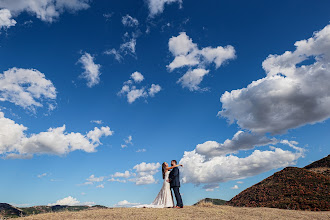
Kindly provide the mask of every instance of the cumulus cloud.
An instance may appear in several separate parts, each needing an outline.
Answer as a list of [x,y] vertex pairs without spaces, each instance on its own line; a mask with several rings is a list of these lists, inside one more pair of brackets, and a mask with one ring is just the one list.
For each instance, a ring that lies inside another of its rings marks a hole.
[[118,94],[119,96],[123,95],[127,97],[127,100],[130,104],[140,98],[154,97],[156,93],[160,92],[162,90],[161,89],[160,85],[152,84],[150,88],[146,89],[145,87],[137,88],[136,85],[144,80],[144,76],[139,72],[134,72],[131,76],[129,80],[125,82],[124,83],[121,90]]
[[90,206],[96,204],[93,202],[86,202],[82,203],[75,198],[71,196],[67,196],[69,197],[66,197],[62,199],[58,200],[54,203],[49,203],[48,206],[61,205],[75,206],[80,205],[86,205]]
[[0,9],[0,29],[3,28],[10,28],[11,26],[15,26],[17,22],[13,19],[12,20],[12,15],[10,11],[7,9]]
[[277,144],[279,141],[275,138],[269,138],[263,135],[246,132],[242,131],[238,131],[233,137],[232,139],[228,139],[223,142],[225,143],[219,143],[215,141],[208,141],[202,144],[198,144],[196,147],[196,153],[203,155],[207,157],[222,156],[232,153],[236,153],[241,150],[248,150],[252,149],[257,146],[265,146],[271,144]]
[[156,84],[152,84],[150,88],[149,89],[148,94],[152,97],[156,94],[161,91],[161,86]]
[[112,132],[108,126],[105,127],[98,128],[96,127],[95,126],[94,130],[89,131],[86,136],[90,139],[91,139],[93,143],[101,144],[99,139],[103,136],[109,136],[113,135],[113,130]]
[[135,18],[134,18],[127,14],[128,15],[123,16],[122,19],[122,24],[125,26],[131,27],[138,26],[139,24],[138,20]]
[[133,203],[126,201],[128,200],[125,200],[121,201],[114,205],[114,206],[119,207],[129,207],[141,204],[139,203]]
[[161,14],[164,10],[165,5],[167,5],[173,3],[179,3],[181,9],[183,0],[146,0],[148,5],[149,11],[149,16],[152,17],[153,17],[158,14]]
[[233,185],[235,186],[231,187],[231,189],[239,189],[238,185]]
[[27,12],[46,22],[54,22],[64,11],[73,12],[89,8],[89,4],[90,0],[14,0],[16,1],[10,0],[0,0],[0,8],[5,8],[11,11],[13,15],[17,16],[23,12]]
[[132,175],[129,171],[125,171],[124,173],[117,172],[111,176],[113,177],[128,178]]
[[131,172],[127,170],[125,172],[121,173],[122,172],[117,172],[110,176],[109,180],[108,181],[112,182],[116,182],[127,183],[126,178],[129,182],[133,182],[137,185],[141,185],[154,184],[158,182],[154,179],[154,175],[160,171],[160,164],[158,163],[148,163],[142,162],[142,163],[135,165],[133,168],[134,171]]
[[203,79],[203,77],[209,73],[209,70],[201,69],[203,68],[197,68],[199,69],[190,70],[185,73],[177,82],[182,84],[183,89],[184,88],[188,88],[191,91],[199,90],[199,85]]
[[144,76],[139,72],[135,71],[137,72],[132,73],[131,76],[131,78],[135,81],[133,82],[139,83],[143,81],[144,80]]
[[126,183],[127,181],[123,179],[119,179],[119,178],[116,179],[112,177],[113,178],[111,178],[106,181],[113,182],[117,182]]
[[49,128],[46,132],[42,132],[35,134],[28,135],[24,132],[28,129],[24,125],[18,124],[14,121],[5,117],[3,112],[0,112],[0,154],[8,154],[12,155],[13,154],[26,156],[30,156],[34,154],[48,154],[63,155],[76,150],[82,150],[86,152],[95,152],[97,147],[101,144],[99,138],[112,135],[112,132],[108,126],[106,127],[96,128],[85,135],[80,133],[70,132],[71,133],[66,132],[66,126],[54,128]]
[[45,75],[37,70],[33,69],[26,69],[18,68],[14,67],[0,74],[0,101],[8,101],[24,108],[34,111],[38,107],[43,107],[42,101],[49,104],[53,103],[56,98],[56,89],[51,81],[45,78]]
[[[321,30],[314,33],[312,37],[306,40],[297,41],[294,45],[297,47],[294,51],[287,51],[281,55],[269,55],[262,65],[266,73],[265,77],[249,84],[246,88],[225,92],[221,97],[222,109],[219,113],[219,115],[228,119],[230,123],[236,122],[241,128],[260,133],[266,133],[279,134],[287,132],[287,130],[299,127],[308,124],[313,124],[324,121],[330,117],[330,25],[328,25]],[[311,64],[304,64],[303,61],[307,61]]]
[[182,173],[182,179],[184,183],[192,183],[197,185],[202,184],[213,184],[238,179],[244,178],[262,173],[270,170],[288,166],[295,164],[296,160],[302,156],[302,151],[293,152],[288,150],[284,150],[275,147],[273,151],[264,151],[256,150],[250,155],[244,158],[240,158],[232,155],[226,156],[218,156],[207,158],[205,156],[198,153],[194,150],[189,152],[185,152],[183,157],[180,162],[180,163],[184,165]]
[[178,36],[170,38],[168,44],[169,50],[175,58],[167,67],[170,72],[178,68],[187,67],[189,68],[187,72],[178,80],[178,83],[181,83],[183,87],[185,87],[192,91],[199,90],[199,85],[202,81],[205,75],[209,74],[209,70],[206,69],[214,62],[216,69],[220,67],[223,63],[236,57],[234,47],[230,45],[224,46],[226,47],[219,46],[215,48],[207,47],[199,49],[197,44],[193,42],[191,38],[184,32],[181,32]]
[[136,165],[132,168],[136,170],[136,177],[132,179],[130,179],[130,181],[135,182],[136,185],[143,185],[156,183],[156,181],[154,178],[154,173],[155,175],[158,171],[159,173],[160,164],[158,163],[147,163],[143,162],[141,163]]
[[88,178],[86,179],[90,182],[102,182],[104,179],[104,177],[95,177],[95,175],[92,175]]
[[101,73],[100,71],[101,65],[99,64],[95,64],[94,61],[94,57],[89,54],[90,53],[85,52],[80,58],[78,61],[78,62],[82,64],[82,67],[85,71],[79,76],[86,79],[87,81],[87,86],[91,88],[92,87],[100,83],[100,77]]

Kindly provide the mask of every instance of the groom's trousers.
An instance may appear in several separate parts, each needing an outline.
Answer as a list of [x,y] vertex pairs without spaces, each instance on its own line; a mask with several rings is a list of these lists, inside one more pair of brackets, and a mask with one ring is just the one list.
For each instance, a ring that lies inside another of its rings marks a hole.
[[183,204],[179,189],[179,187],[174,187],[171,189],[173,189],[177,203],[177,206],[182,207],[183,207]]

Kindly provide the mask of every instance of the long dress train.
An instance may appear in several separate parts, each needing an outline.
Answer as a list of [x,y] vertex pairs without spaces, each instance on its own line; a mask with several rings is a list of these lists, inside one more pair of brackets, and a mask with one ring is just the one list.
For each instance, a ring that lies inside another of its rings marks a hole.
[[154,203],[148,204],[135,206],[133,207],[141,208],[145,207],[150,208],[160,208],[173,207],[174,204],[173,199],[172,193],[170,187],[170,183],[169,183],[165,180],[168,180],[170,171],[167,171],[165,174],[165,179],[164,177],[163,185],[160,191],[157,196],[153,202]]

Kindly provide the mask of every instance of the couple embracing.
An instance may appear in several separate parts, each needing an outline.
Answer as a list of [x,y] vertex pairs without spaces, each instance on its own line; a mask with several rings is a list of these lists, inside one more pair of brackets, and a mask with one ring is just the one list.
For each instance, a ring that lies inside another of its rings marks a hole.
[[[172,160],[171,163],[171,167],[169,167],[168,163],[164,162],[162,165],[162,171],[163,179],[164,179],[162,187],[160,191],[155,199],[152,204],[148,205],[140,205],[139,207],[161,208],[183,208],[183,204],[179,189],[180,187],[180,173],[178,167],[183,165],[179,164],[178,166],[176,160]],[[174,202],[171,189],[173,190],[176,200],[176,206],[174,206]]]

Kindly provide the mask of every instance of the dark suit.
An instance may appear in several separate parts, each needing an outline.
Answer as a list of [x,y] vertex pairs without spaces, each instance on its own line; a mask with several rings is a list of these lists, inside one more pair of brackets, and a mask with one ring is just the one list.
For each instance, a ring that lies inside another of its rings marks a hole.
[[169,175],[170,183],[170,187],[172,188],[176,198],[177,204],[177,206],[182,207],[183,207],[182,199],[179,191],[180,185],[179,171],[178,167],[174,167],[176,168],[173,168]]

